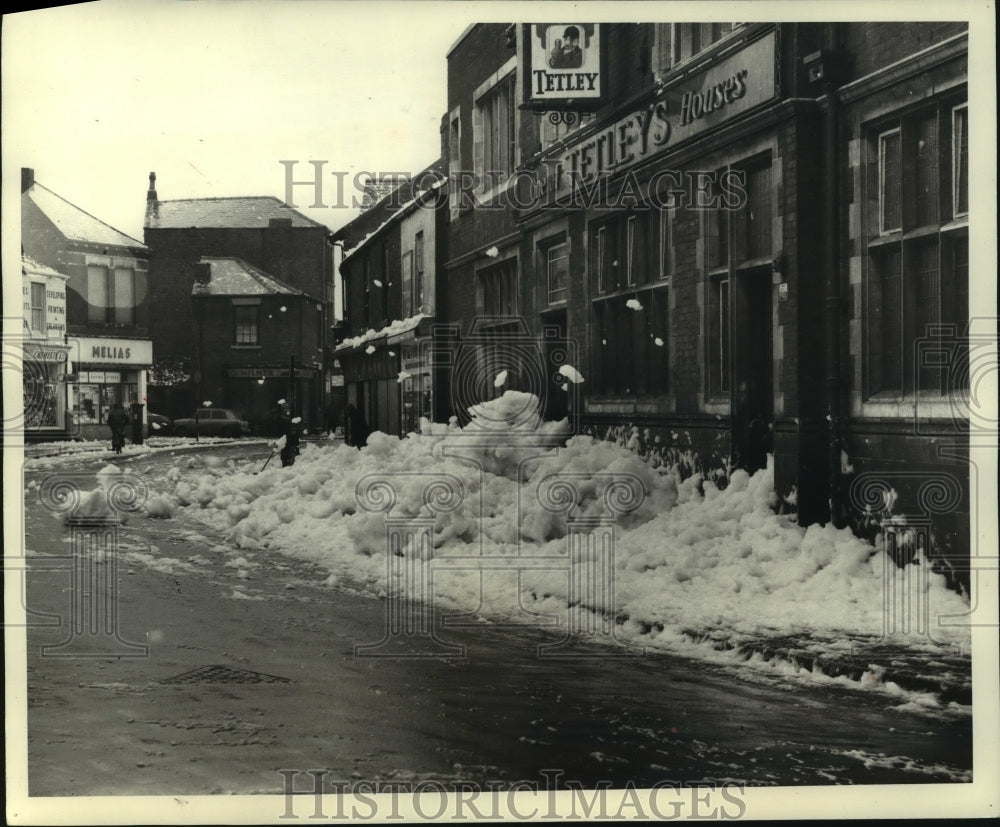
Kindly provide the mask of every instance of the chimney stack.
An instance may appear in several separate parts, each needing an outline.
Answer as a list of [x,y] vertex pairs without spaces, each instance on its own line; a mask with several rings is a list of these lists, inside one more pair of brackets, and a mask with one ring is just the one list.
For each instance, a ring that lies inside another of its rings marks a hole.
[[156,172],[150,172],[149,177],[149,188],[147,194],[147,202],[156,202],[158,199],[155,186],[156,180]]
[[24,193],[34,185],[34,172],[33,168],[21,168],[21,192]]
[[200,285],[207,285],[211,280],[211,262],[200,261],[194,264],[194,272],[195,282]]

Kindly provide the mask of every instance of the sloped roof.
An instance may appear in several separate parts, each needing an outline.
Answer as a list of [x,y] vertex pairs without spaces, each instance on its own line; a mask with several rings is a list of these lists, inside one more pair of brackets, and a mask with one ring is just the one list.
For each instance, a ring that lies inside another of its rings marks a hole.
[[203,257],[200,262],[210,264],[210,278],[207,283],[195,282],[192,288],[192,295],[221,296],[287,295],[306,296],[303,292],[282,282],[273,276],[239,258]]
[[32,274],[46,276],[55,276],[65,279],[69,279],[68,275],[62,273],[27,256],[22,254],[21,258],[22,262],[22,274]]
[[145,227],[161,229],[212,228],[268,228],[271,219],[291,219],[291,227],[320,227],[326,229],[324,225],[307,217],[273,196],[248,196],[173,200],[151,202],[147,208]]
[[358,247],[363,240],[368,238],[386,225],[395,213],[406,207],[411,207],[417,194],[413,190],[418,184],[422,191],[439,190],[447,181],[448,174],[445,161],[440,158],[412,178],[402,177],[397,179],[397,186],[373,205],[366,209],[358,216],[345,224],[331,234],[332,241],[341,241],[346,251]]
[[30,199],[67,239],[92,243],[146,249],[142,242],[121,232],[86,212],[35,181],[21,196]]

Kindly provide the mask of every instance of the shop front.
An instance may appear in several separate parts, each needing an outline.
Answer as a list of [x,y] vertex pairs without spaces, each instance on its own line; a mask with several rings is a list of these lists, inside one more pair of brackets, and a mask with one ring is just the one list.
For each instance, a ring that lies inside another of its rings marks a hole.
[[114,404],[120,404],[129,412],[133,405],[142,405],[141,415],[145,421],[145,410],[147,373],[152,364],[152,342],[148,340],[80,337],[69,337],[69,357],[72,371],[69,398],[69,422],[72,436],[81,439],[104,439],[109,433],[106,423],[108,414]]
[[23,346],[23,384],[24,428],[25,440],[32,441],[66,438],[66,375],[69,349],[67,345],[25,342]]

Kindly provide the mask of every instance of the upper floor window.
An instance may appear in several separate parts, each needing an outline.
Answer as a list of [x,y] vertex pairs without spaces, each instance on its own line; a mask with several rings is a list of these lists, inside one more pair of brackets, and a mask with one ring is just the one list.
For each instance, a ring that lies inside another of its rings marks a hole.
[[952,109],[952,165],[953,187],[953,217],[968,215],[969,184],[968,179],[969,164],[968,149],[968,107],[966,103]]
[[45,283],[32,282],[30,288],[31,320],[31,326],[32,330],[35,334],[42,335],[46,335],[45,296]]
[[695,56],[734,31],[746,25],[742,23],[720,22],[722,23],[664,23],[655,25],[652,52],[652,65],[654,76],[659,77],[673,67]]
[[249,306],[236,305],[234,309],[234,343],[238,345],[258,345],[259,307],[255,305]]
[[456,107],[449,115],[448,140],[449,175],[449,208],[453,218],[459,207],[461,190],[459,178],[462,170],[461,137],[461,107]]
[[415,313],[424,312],[426,299],[425,292],[425,272],[424,235],[423,231],[418,231],[414,237],[413,288],[413,305]]
[[120,267],[116,268],[100,265],[88,265],[87,295],[88,305],[88,323],[127,325],[134,324],[135,314],[135,271],[131,268]]
[[516,101],[515,82],[516,72],[510,71],[477,99],[474,115],[474,135],[475,169],[480,189],[489,190],[507,180],[514,170],[516,142],[515,121]]

